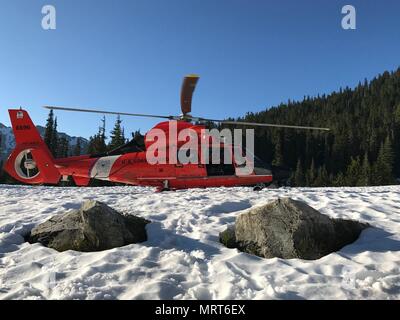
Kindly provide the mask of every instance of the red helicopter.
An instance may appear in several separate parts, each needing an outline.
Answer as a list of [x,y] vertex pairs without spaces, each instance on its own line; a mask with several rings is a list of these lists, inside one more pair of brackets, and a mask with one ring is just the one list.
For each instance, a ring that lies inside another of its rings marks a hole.
[[[57,185],[62,181],[72,181],[78,186],[89,186],[92,179],[104,180],[124,184],[155,187],[159,190],[214,187],[254,186],[257,191],[270,184],[273,180],[273,175],[270,166],[254,156],[253,169],[251,173],[244,175],[236,174],[241,166],[234,160],[226,164],[222,159],[217,165],[209,161],[205,164],[181,163],[149,164],[146,157],[146,151],[154,142],[146,138],[156,130],[162,130],[168,138],[171,122],[175,123],[177,130],[177,134],[184,129],[190,129],[197,134],[198,142],[210,138],[203,135],[205,125],[192,124],[210,121],[225,124],[317,130],[330,130],[323,128],[220,120],[195,117],[190,116],[193,93],[199,78],[197,75],[189,75],[184,78],[181,91],[181,106],[182,114],[178,116],[166,116],[103,111],[87,109],[45,106],[49,109],[142,117],[161,118],[168,120],[158,124],[146,134],[144,146],[137,143],[135,139],[116,149],[101,155],[84,155],[58,159],[54,158],[31,120],[27,111],[20,109],[9,110],[9,113],[16,142],[16,147],[10,155],[5,165],[5,169],[12,177],[21,182],[34,185]],[[242,147],[233,144],[228,146],[231,150]],[[183,144],[178,142],[178,148]],[[166,145],[167,150],[172,146]]]

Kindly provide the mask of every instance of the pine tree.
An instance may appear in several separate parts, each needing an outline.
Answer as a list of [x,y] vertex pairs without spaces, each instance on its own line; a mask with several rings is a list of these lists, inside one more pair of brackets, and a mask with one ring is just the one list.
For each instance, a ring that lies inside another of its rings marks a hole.
[[103,117],[102,121],[102,125],[99,129],[98,133],[93,136],[92,135],[89,139],[88,152],[90,154],[102,154],[106,152],[107,152],[107,146],[105,140],[106,140],[105,131],[105,118]]
[[77,138],[77,142],[74,148],[73,153],[74,156],[78,156],[81,155],[82,150],[81,149],[81,139],[79,138]]
[[107,138],[105,133],[106,131],[106,121],[105,116],[103,116],[102,121],[102,127],[99,128],[99,140],[100,138],[99,145],[100,149],[102,150],[104,149],[103,153],[104,152],[105,152],[107,148],[106,147],[106,140]]
[[341,187],[346,186],[346,180],[343,173],[341,172],[339,172],[339,173],[334,180],[333,185],[336,187]]
[[300,158],[297,163],[296,170],[294,176],[294,182],[295,186],[300,187],[304,186],[305,184],[305,179],[304,170]]
[[125,138],[123,135],[123,130],[122,130],[120,117],[118,116],[113,130],[111,132],[111,140],[108,146],[108,150],[112,150],[124,144],[125,142]]
[[276,166],[282,166],[283,164],[282,145],[282,141],[281,136],[282,135],[278,134],[277,139],[275,146],[274,157],[272,164]]
[[359,157],[355,157],[357,158],[351,158],[351,161],[347,169],[346,174],[346,181],[348,186],[356,186],[358,181],[359,181],[361,174],[361,166]]
[[54,121],[53,130],[51,140],[51,148],[50,150],[55,157],[59,156],[58,155],[59,149],[60,151],[58,144],[59,136],[58,138],[57,125],[57,118],[55,118]]
[[89,154],[102,154],[106,152],[107,152],[107,147],[103,138],[104,137],[101,131],[100,131],[95,135],[90,137],[89,140],[88,150]]
[[99,153],[98,151],[97,153],[97,143],[96,141],[98,136],[97,134],[93,136],[91,136],[89,137],[88,148],[88,153],[92,155]]
[[307,177],[306,178],[307,186],[314,186],[314,183],[316,178],[316,174],[315,167],[314,159],[313,157],[310,168],[307,173]]
[[394,119],[396,123],[400,124],[400,102],[395,109],[394,114]]
[[366,152],[364,156],[363,163],[361,169],[360,175],[357,184],[359,186],[369,186],[371,183],[371,168],[368,157],[368,153]]
[[49,149],[52,153],[54,155],[55,148],[54,145],[54,136],[53,138],[54,132],[54,114],[52,109],[51,109],[48,116],[45,129],[44,140],[45,144],[47,145]]
[[61,137],[58,139],[57,150],[56,156],[59,158],[63,158],[68,157],[69,146],[67,138],[63,137]]
[[316,179],[314,183],[314,186],[319,187],[324,187],[328,186],[330,182],[329,179],[329,178],[325,165],[319,167]]
[[124,141],[123,144],[127,143],[128,141],[129,140],[125,138],[125,134],[124,127],[122,127],[122,140]]
[[394,158],[392,146],[391,142],[388,136],[385,141],[381,146],[379,152],[375,167],[375,177],[376,181],[374,181],[377,185],[392,184],[393,182],[393,170]]
[[144,150],[145,148],[145,136],[141,134],[140,130],[136,130],[138,131],[132,132],[132,137],[136,142],[136,144]]

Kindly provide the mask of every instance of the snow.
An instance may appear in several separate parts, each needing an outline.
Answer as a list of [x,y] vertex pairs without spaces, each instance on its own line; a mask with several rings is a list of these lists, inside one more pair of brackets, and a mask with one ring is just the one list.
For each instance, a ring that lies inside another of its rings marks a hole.
[[[80,188],[64,188],[13,186],[0,186],[0,299],[400,299],[400,186],[371,187],[367,188],[285,188],[264,190],[258,193],[248,188],[197,189],[163,193],[155,193],[153,189],[136,187]],[[218,241],[218,233],[235,221],[236,216],[250,207],[263,204],[274,198],[287,196],[304,201],[328,216],[356,219],[370,224],[374,227],[365,230],[357,241],[337,252],[315,261],[272,259],[264,259],[223,247]],[[23,235],[35,226],[52,216],[80,206],[81,202],[87,199],[97,199],[122,212],[141,216],[153,221],[147,227],[149,238],[147,242],[95,253],[83,253],[71,251],[60,253],[39,244],[24,243]]]

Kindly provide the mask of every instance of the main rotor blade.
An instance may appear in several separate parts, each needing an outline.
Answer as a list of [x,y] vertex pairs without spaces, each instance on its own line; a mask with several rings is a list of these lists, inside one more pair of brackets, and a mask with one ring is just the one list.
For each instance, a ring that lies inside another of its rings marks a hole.
[[244,122],[238,121],[220,120],[203,118],[190,116],[191,115],[184,115],[183,117],[175,116],[149,115],[151,114],[139,114],[120,112],[116,112],[97,110],[91,109],[71,108],[67,107],[51,106],[44,106],[44,108],[56,110],[70,111],[81,112],[96,113],[105,114],[122,115],[129,116],[144,117],[159,118],[171,120],[179,120],[183,119],[195,121],[205,121],[218,122],[224,124],[243,125],[247,126],[270,127],[283,128],[298,129],[315,130],[330,131],[330,129],[328,128],[315,127],[305,126],[283,125],[279,124],[257,123],[253,122]]
[[182,84],[181,93],[181,110],[183,115],[185,115],[191,112],[191,108],[193,93],[195,89],[197,83],[199,79],[198,75],[193,74],[185,77]]
[[67,107],[51,106],[44,106],[44,108],[55,110],[71,111],[80,112],[96,113],[105,114],[121,115],[128,116],[145,117],[158,118],[169,119],[169,120],[177,118],[178,117],[170,116],[155,115],[147,114],[139,114],[120,112],[116,112],[97,110],[90,109],[72,108]]
[[191,117],[192,120],[197,121],[206,121],[217,122],[225,124],[243,125],[248,126],[270,127],[283,128],[298,129],[315,130],[330,131],[330,129],[328,128],[315,127],[305,126],[283,125],[279,124],[257,123],[253,122],[244,122],[238,121],[220,120],[210,119]]

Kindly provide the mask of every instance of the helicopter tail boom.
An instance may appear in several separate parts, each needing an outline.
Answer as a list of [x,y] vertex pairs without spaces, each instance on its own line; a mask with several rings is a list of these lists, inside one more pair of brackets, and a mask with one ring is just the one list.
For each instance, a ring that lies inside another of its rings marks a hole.
[[16,143],[16,147],[7,160],[5,166],[5,170],[14,178],[22,182],[30,184],[57,184],[60,179],[60,174],[55,166],[53,157],[47,146],[41,137],[37,129],[33,123],[28,113],[25,110],[19,109],[17,110],[9,110],[10,119],[11,121]]

